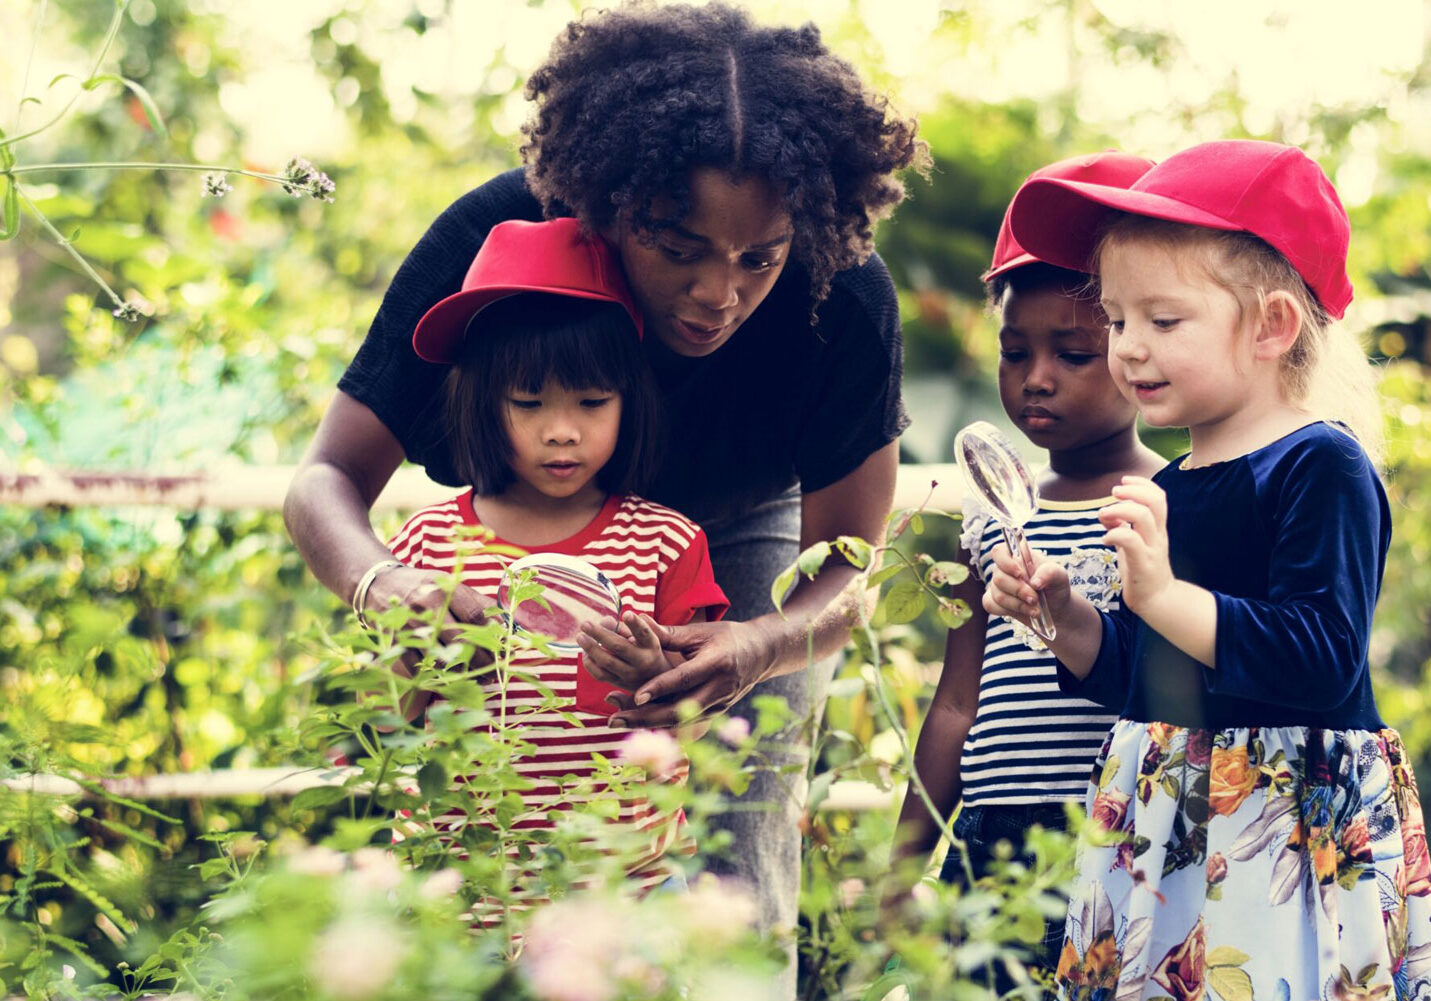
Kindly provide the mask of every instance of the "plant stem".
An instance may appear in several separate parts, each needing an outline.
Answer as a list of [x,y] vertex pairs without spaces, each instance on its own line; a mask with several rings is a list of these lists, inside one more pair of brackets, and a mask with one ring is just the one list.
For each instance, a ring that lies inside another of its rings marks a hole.
[[59,231],[38,208],[17,183],[14,188],[19,199],[44,229],[56,242],[78,265],[84,273],[103,289],[117,307],[125,306],[124,301]]
[[107,170],[137,169],[148,170],[166,170],[234,174],[282,184],[286,178],[273,174],[222,165],[169,162],[135,162],[131,161],[101,162],[79,162],[56,162],[24,165],[11,168],[7,173],[16,174],[49,171],[82,170],[100,169]]

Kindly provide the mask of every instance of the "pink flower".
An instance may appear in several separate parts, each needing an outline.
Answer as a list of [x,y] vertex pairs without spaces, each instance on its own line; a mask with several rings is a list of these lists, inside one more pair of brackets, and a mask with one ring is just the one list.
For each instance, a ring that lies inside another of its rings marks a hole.
[[1110,789],[1097,794],[1092,807],[1090,818],[1102,831],[1111,832],[1120,830],[1126,817],[1131,797],[1127,794],[1115,789]]
[[751,730],[750,722],[743,717],[733,716],[727,716],[716,729],[717,737],[726,744],[733,747],[739,746],[749,737]]
[[536,913],[525,935],[521,963],[526,977],[534,993],[545,1001],[611,1001],[616,997],[619,985],[612,968],[625,953],[632,933],[629,913],[622,914],[619,904],[591,896],[573,896],[555,902]]
[[1206,868],[1206,876],[1208,885],[1215,885],[1222,882],[1226,877],[1228,870],[1227,860],[1221,852],[1215,852],[1207,859]]
[[419,888],[419,896],[424,899],[440,899],[450,897],[456,894],[461,887],[463,882],[461,874],[457,870],[450,868],[445,868],[434,872],[427,876]]
[[399,930],[385,921],[370,917],[346,917],[333,924],[317,938],[309,962],[310,972],[325,994],[346,1001],[359,1001],[382,994],[396,972],[406,952]]
[[1194,728],[1187,731],[1186,754],[1186,759],[1190,765],[1205,766],[1209,764],[1213,746],[1211,730]]
[[850,877],[840,882],[839,887],[840,900],[846,909],[852,908],[857,904],[866,887],[864,880],[857,877]]
[[685,898],[683,910],[692,941],[717,945],[735,941],[753,927],[757,917],[758,909],[754,898],[743,885],[733,880],[723,880],[709,873],[703,873],[695,881]]
[[683,758],[679,744],[665,730],[635,730],[621,744],[619,756],[626,763],[644,768],[649,778],[658,779],[673,771]]
[[1175,1001],[1202,1001],[1205,991],[1206,953],[1205,930],[1201,916],[1184,941],[1166,954],[1152,974],[1154,980],[1166,989]]

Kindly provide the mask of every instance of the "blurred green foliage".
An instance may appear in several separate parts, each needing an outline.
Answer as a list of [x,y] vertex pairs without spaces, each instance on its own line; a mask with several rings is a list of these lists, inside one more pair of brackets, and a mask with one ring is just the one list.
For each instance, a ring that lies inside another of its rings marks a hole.
[[[477,84],[452,93],[392,87],[391,54],[450,30],[457,2],[336,2],[273,10],[305,50],[348,140],[321,157],[300,148],[337,182],[335,203],[293,199],[275,187],[236,177],[225,199],[204,198],[197,174],[66,169],[22,177],[36,204],[119,293],[152,305],[152,316],[130,325],[115,319],[91,283],[29,218],[0,250],[0,462],[6,471],[36,464],[194,472],[221,464],[295,461],[405,252],[449,201],[518,159],[511,101],[534,62],[526,38],[489,47]],[[310,637],[341,628],[347,613],[307,575],[276,514],[10,507],[0,508],[0,779],[34,773],[134,775],[287,762],[301,722],[328,710],[309,680],[325,655]],[[1252,135],[1302,143],[1334,174],[1371,147],[1376,177],[1369,198],[1351,207],[1357,304],[1348,319],[1386,370],[1388,484],[1396,524],[1372,650],[1385,720],[1402,731],[1423,777],[1431,773],[1431,435],[1431,153],[1417,124],[1427,118],[1431,62],[1404,78],[1400,115],[1381,105],[1298,108],[1251,128],[1234,80],[1157,114],[1194,134]],[[236,872],[192,867],[226,858],[209,838],[233,831],[322,837],[333,829],[327,808],[279,799],[73,805],[0,794],[0,981],[57,992],[57,963],[138,968],[154,954],[193,955],[203,942],[171,943]],[[1027,172],[1059,156],[1128,143],[1083,119],[1076,65],[1067,90],[1048,99],[987,103],[969,95],[944,94],[921,119],[938,165],[877,237],[901,291],[914,428],[906,440],[906,458],[942,462],[955,429],[973,417],[997,418],[994,331],[978,282],[1007,201]],[[105,68],[139,82],[163,114],[167,132],[155,131],[132,92],[109,86],[86,96],[62,125],[14,147],[21,163],[135,160],[225,163],[275,171],[281,162],[248,164],[245,153],[265,121],[228,114],[234,92],[272,67],[220,0],[133,0]],[[838,681],[817,766],[889,785],[901,777],[900,729],[912,739],[938,667],[943,629],[931,606],[919,619],[878,625],[879,657],[858,646]],[[832,813],[811,820],[803,936],[808,996],[821,996],[848,971],[878,972],[867,886],[836,888],[880,871],[889,817]],[[115,6],[110,0],[11,1],[0,8],[19,68],[35,22],[45,63],[82,76]],[[1081,59],[1170,72],[1185,52],[1169,34],[1117,25],[1083,0],[1050,0],[1042,14],[1069,18]],[[75,84],[32,75],[26,93],[42,101],[21,106],[17,67],[1,124],[36,126],[66,102]],[[853,7],[827,34],[879,85],[897,79]],[[998,44],[979,4],[947,12],[936,36],[951,58]],[[941,558],[954,550],[949,523],[932,518],[916,547]],[[574,2],[533,0],[524,9],[570,12]],[[1180,447],[1173,435],[1156,439],[1167,454]]]

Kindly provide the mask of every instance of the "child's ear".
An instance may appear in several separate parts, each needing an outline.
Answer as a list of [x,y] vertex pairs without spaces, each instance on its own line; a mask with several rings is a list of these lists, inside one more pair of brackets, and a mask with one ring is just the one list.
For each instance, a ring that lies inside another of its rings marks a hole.
[[1259,321],[1254,332],[1254,356],[1258,359],[1275,360],[1289,351],[1296,342],[1302,328],[1303,314],[1301,306],[1291,294],[1281,289],[1268,293],[1265,297]]

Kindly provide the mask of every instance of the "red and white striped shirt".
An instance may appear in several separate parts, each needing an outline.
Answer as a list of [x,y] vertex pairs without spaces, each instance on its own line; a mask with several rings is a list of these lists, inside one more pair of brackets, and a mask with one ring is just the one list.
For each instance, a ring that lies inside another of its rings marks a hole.
[[[578,653],[549,657],[534,650],[517,650],[511,658],[513,669],[500,702],[507,714],[518,717],[523,739],[535,746],[532,754],[513,762],[521,774],[535,785],[520,792],[528,811],[513,825],[519,828],[552,828],[547,811],[568,809],[611,792],[598,785],[579,786],[594,774],[593,754],[614,760],[629,732],[604,725],[613,709],[602,700],[613,689],[595,680],[580,666]],[[723,615],[729,603],[714,579],[704,532],[683,515],[653,502],[631,495],[609,497],[597,516],[574,536],[529,550],[582,557],[606,575],[620,592],[623,609],[647,614],[662,625],[684,624],[699,610],[711,621]],[[459,574],[462,583],[495,600],[505,569],[516,557],[481,549],[494,544],[528,551],[497,538],[484,543],[469,537],[480,526],[469,491],[451,500],[414,513],[389,543],[395,556],[411,567]],[[694,849],[688,842],[680,844],[683,823],[679,812],[664,814],[644,799],[620,799],[618,814],[609,822],[644,834],[650,849],[626,866],[641,891],[664,882],[670,873],[660,860],[670,851]],[[662,781],[684,783],[689,769],[684,759]],[[496,679],[488,676],[483,688],[495,698],[500,695]],[[533,681],[549,688],[554,698],[541,691]]]

